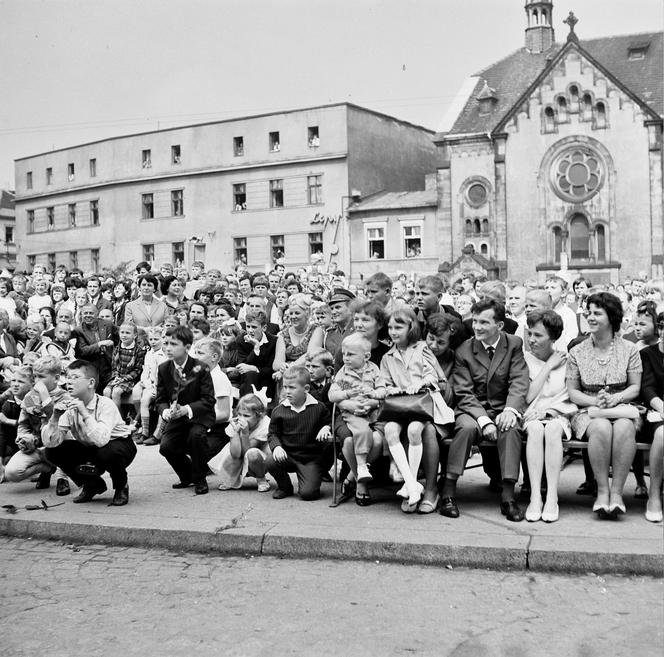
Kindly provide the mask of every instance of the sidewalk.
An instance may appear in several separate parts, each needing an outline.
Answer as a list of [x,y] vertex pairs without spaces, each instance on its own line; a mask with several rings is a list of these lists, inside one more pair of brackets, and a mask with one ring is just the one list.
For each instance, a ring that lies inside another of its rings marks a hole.
[[[630,475],[626,489],[627,514],[615,522],[598,520],[591,511],[593,498],[576,496],[575,489],[584,476],[579,460],[563,470],[560,488],[560,519],[557,523],[511,523],[501,516],[496,495],[490,492],[482,468],[467,470],[459,484],[460,519],[453,520],[438,515],[402,514],[397,497],[389,489],[373,489],[374,504],[367,508],[357,507],[352,500],[331,509],[332,484],[323,484],[323,498],[315,502],[302,502],[296,497],[275,501],[270,494],[259,494],[253,487],[237,491],[217,491],[217,477],[209,477],[210,494],[196,497],[192,489],[172,490],[171,485],[177,478],[155,447],[141,447],[129,471],[130,503],[124,507],[109,507],[112,490],[84,505],[71,504],[72,496],[56,498],[54,488],[37,492],[31,482],[0,485],[0,504],[18,507],[17,514],[0,513],[0,535],[55,539],[70,543],[102,543],[240,555],[389,561],[444,566],[519,570],[528,569],[566,573],[603,572],[663,576],[663,526],[649,523],[644,518],[645,502],[633,499],[634,480]],[[39,504],[42,498],[49,505],[64,501],[64,505],[47,510],[25,510],[25,505]]]

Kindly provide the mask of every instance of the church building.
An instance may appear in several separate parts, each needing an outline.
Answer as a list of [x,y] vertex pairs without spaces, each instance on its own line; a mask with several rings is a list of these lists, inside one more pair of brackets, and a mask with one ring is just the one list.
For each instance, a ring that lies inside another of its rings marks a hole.
[[638,274],[661,277],[664,270],[662,120],[664,116],[663,33],[650,33],[581,40],[574,29],[578,21],[572,12],[564,22],[569,28],[565,43],[555,43],[553,23],[554,6],[552,0],[526,0],[525,46],[467,79],[435,138],[439,156],[437,175],[437,237],[441,270],[454,274],[482,263],[488,274],[523,280],[536,276],[538,280],[561,270],[569,277],[585,275],[595,283],[607,283]]

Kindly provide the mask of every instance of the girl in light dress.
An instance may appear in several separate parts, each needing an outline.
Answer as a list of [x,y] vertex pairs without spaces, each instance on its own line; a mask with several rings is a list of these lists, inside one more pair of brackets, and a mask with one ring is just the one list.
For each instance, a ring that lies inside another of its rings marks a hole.
[[[399,306],[390,316],[388,324],[388,332],[393,345],[383,357],[380,364],[381,377],[387,389],[387,395],[415,394],[425,388],[430,389],[434,413],[433,421],[437,424],[444,424],[455,421],[453,411],[446,405],[437,387],[439,377],[435,357],[424,341],[420,339],[420,328],[414,311],[408,306]],[[405,416],[403,422],[387,421],[384,428],[386,441],[391,455],[404,480],[404,486],[396,493],[404,499],[401,506],[402,511],[409,513],[415,512],[422,496],[423,486],[416,480],[423,453],[422,434],[425,424],[420,421],[409,421]],[[403,427],[407,429],[408,445],[408,457],[400,441]]]
[[240,489],[246,476],[256,477],[258,492],[267,492],[271,489],[266,477],[266,460],[269,455],[268,438],[269,418],[266,414],[266,400],[255,394],[247,394],[239,400],[235,415],[225,430],[231,441],[208,463],[211,470],[220,476],[219,490]]

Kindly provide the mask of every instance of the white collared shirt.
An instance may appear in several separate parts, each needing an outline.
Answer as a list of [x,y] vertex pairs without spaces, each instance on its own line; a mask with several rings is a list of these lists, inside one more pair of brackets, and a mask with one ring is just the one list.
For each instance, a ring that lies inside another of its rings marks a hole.
[[282,403],[283,406],[289,408],[295,412],[300,413],[304,411],[308,405],[315,405],[319,403],[314,397],[307,393],[303,405],[299,407],[292,406],[291,402],[286,398]]

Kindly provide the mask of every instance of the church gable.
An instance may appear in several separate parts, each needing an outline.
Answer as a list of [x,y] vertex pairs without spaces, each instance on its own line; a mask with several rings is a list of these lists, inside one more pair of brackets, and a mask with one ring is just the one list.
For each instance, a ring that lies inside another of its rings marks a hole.
[[645,119],[658,118],[648,107],[575,44],[569,44],[540,76],[536,83],[496,128],[496,132],[503,130],[509,134],[519,132],[521,123],[526,120],[533,120],[539,123],[540,134],[554,134],[568,131],[569,125],[586,134],[608,129],[617,118],[641,125]]

